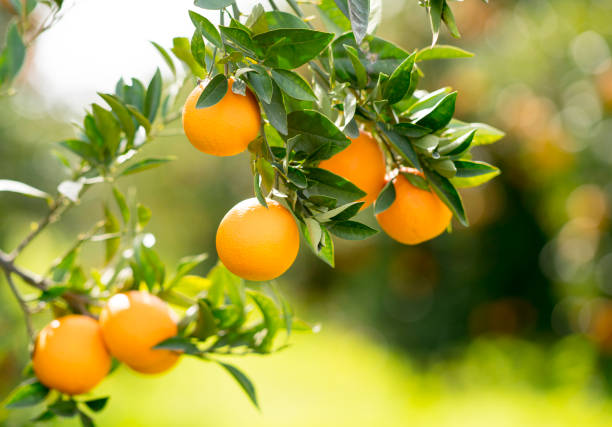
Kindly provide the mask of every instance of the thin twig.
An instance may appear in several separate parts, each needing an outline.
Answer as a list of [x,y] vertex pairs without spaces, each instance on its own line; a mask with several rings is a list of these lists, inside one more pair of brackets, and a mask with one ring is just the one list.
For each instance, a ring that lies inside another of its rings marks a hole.
[[15,284],[12,279],[11,274],[7,271],[5,271],[5,276],[8,284],[15,297],[18,302],[23,313],[29,340],[32,346],[35,340],[35,332],[32,323],[31,312],[26,302],[22,296],[19,292]]
[[10,254],[10,259],[15,259],[31,242],[46,226],[56,221],[59,217],[64,209],[69,205],[65,203],[66,198],[63,196],[59,196],[53,203],[47,214],[21,242]]

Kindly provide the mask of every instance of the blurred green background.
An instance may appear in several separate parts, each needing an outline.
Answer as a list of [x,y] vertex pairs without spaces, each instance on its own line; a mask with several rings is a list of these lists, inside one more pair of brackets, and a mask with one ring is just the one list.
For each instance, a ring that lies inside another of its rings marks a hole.
[[[401,246],[382,234],[363,242],[336,241],[337,269],[331,270],[303,247],[296,263],[279,281],[302,319],[323,325],[320,334],[295,336],[291,348],[270,357],[253,357],[235,361],[257,384],[263,412],[256,412],[235,384],[215,366],[187,359],[171,372],[157,379],[141,376],[122,368],[102,383],[95,395],[112,394],[110,405],[97,421],[101,426],[188,426],[192,425],[331,426],[407,425],[420,426],[603,426],[612,425],[612,238],[609,225],[612,187],[612,1],[608,0],[492,0],[488,6],[479,0],[451,4],[464,38],[457,41],[443,34],[441,42],[455,44],[477,54],[475,58],[426,63],[424,89],[451,86],[459,90],[457,116],[463,120],[487,122],[508,132],[499,144],[481,148],[477,156],[502,168],[502,175],[483,187],[462,192],[472,226],[468,230],[456,225],[454,232],[417,247]],[[215,263],[214,236],[219,220],[230,207],[253,193],[247,155],[221,159],[199,154],[181,135],[161,138],[146,148],[149,153],[178,155],[176,161],[122,183],[122,190],[137,189],[140,199],[154,211],[149,230],[157,236],[157,250],[171,265],[184,255],[207,252],[212,255],[199,272],[203,274]],[[81,114],[44,101],[46,89],[32,82],[28,70],[45,68],[35,46],[18,85],[19,95],[0,98],[0,178],[20,180],[51,192],[64,177],[51,151],[58,148],[54,143],[74,135],[70,121]],[[88,229],[93,218],[99,218],[99,199],[110,198],[108,189],[88,193],[83,202],[47,231],[24,253],[23,264],[39,272],[65,250],[76,235]],[[0,400],[19,382],[21,369],[27,362],[26,337],[21,315],[4,282],[0,280]],[[410,50],[431,43],[425,12],[415,0],[384,1],[383,18],[378,34]],[[11,250],[43,212],[42,202],[0,192],[0,248]],[[22,426],[33,412],[0,410],[0,425]],[[184,12],[189,5],[157,1],[150,7]],[[101,248],[89,245],[87,253],[92,261],[99,259]],[[374,225],[371,208],[360,214],[365,222]],[[91,1],[87,8],[105,7],[103,2]],[[0,30],[10,18],[6,12],[0,19]],[[43,314],[35,319],[40,327],[48,320]],[[58,86],[71,84],[56,74]]]

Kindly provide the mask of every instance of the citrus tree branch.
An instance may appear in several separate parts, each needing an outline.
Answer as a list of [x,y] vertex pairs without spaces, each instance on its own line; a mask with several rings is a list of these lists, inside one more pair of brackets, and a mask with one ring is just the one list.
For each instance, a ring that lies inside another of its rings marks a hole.
[[31,312],[26,302],[23,297],[20,293],[15,284],[9,272],[5,270],[5,275],[7,282],[19,305],[23,313],[29,340],[32,345],[35,339],[35,333],[33,328],[31,316]]

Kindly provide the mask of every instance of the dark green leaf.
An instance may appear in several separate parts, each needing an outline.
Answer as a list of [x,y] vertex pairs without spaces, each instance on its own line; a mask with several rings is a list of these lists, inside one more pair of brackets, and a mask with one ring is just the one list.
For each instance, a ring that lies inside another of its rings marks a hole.
[[329,231],[333,234],[341,238],[348,240],[362,240],[372,236],[379,232],[361,223],[353,221],[339,221],[335,222],[328,226]]
[[189,15],[192,22],[196,28],[200,30],[201,34],[217,48],[222,48],[223,46],[221,36],[217,29],[208,19],[201,15],[193,11],[189,11]]
[[95,427],[93,420],[90,416],[85,413],[81,411],[78,412],[79,416],[79,417],[82,427]]
[[263,103],[270,104],[272,99],[273,91],[273,84],[270,76],[266,73],[265,69],[261,72],[251,72],[247,73],[247,78],[259,100]]
[[251,27],[253,33],[258,34],[277,29],[296,28],[308,29],[307,24],[301,19],[290,13],[279,11],[269,11],[262,14],[256,19]]
[[349,181],[327,170],[319,168],[306,168],[305,171],[309,181],[309,186],[306,191],[311,196],[316,195],[320,195],[333,198],[337,201],[337,205],[343,205],[364,197],[367,194]]
[[381,130],[398,153],[405,159],[414,167],[419,170],[423,170],[419,160],[417,155],[409,139],[406,137],[394,131],[383,127]]
[[421,176],[417,174],[408,172],[401,172],[401,175],[408,180],[410,184],[422,190],[426,191],[430,191],[430,188],[428,182]]
[[282,93],[278,85],[270,80],[273,88],[272,97],[270,103],[262,102],[261,105],[268,120],[273,127],[280,133],[287,136],[288,130],[288,119]]
[[443,202],[447,205],[462,225],[468,226],[468,222],[460,195],[450,181],[436,172],[425,168],[425,175],[431,184],[433,189]]
[[133,140],[135,132],[135,126],[129,111],[122,101],[118,97],[114,96],[116,95],[99,93],[99,94],[106,102],[111,108],[113,112],[118,118],[122,128],[125,133],[130,144]]
[[273,69],[271,73],[274,80],[283,92],[294,98],[307,101],[316,101],[317,99],[309,84],[298,74],[294,71],[281,69]]
[[27,382],[21,385],[16,389],[13,392],[9,398],[5,406],[10,409],[32,406],[42,402],[47,396],[49,392],[48,388],[36,380],[35,382]]
[[290,181],[299,188],[303,189],[307,187],[307,179],[303,172],[299,169],[294,167],[289,167],[288,170],[287,175]]
[[73,267],[79,252],[79,248],[77,247],[66,254],[51,270],[52,275],[51,277],[54,282],[59,283],[63,282],[66,277]]
[[135,107],[131,105],[126,105],[130,113],[136,120],[145,130],[147,134],[150,132],[151,128],[151,124],[149,120]]
[[452,160],[448,159],[442,159],[438,160],[431,161],[432,168],[441,175],[449,179],[454,177],[457,173],[457,169],[454,164]]
[[360,60],[358,50],[353,47],[349,45],[345,45],[344,47],[346,50],[349,58],[353,67],[355,76],[356,78],[356,82],[359,88],[366,88],[368,81],[368,76],[367,71],[364,65]]
[[69,289],[65,286],[51,286],[42,292],[41,296],[37,299],[40,301],[44,302],[48,302],[53,300],[59,297],[65,292]]
[[394,188],[393,180],[389,180],[385,186],[379,194],[376,200],[374,210],[376,215],[383,212],[389,208],[395,200],[396,196],[395,186]]
[[182,37],[177,37],[173,39],[173,44],[172,51],[178,59],[185,63],[196,77],[203,78],[206,74],[205,69],[194,59],[191,51],[189,39]]
[[122,171],[118,176],[123,176],[132,174],[140,172],[157,167],[175,159],[172,157],[168,157],[164,158],[151,158],[145,159],[131,165]]
[[158,67],[155,73],[150,82],[146,92],[144,108],[143,112],[149,121],[149,122],[153,122],[157,114],[161,99],[162,83],[161,73]]
[[99,412],[104,409],[107,403],[108,403],[109,397],[102,397],[104,398],[100,398],[84,401],[85,405],[90,409],[95,412]]
[[430,17],[431,29],[433,36],[432,46],[436,44],[439,34],[440,27],[442,16],[443,7],[445,3],[445,0],[429,0],[429,5],[428,9]]
[[152,348],[157,349],[162,349],[180,352],[191,355],[196,355],[201,354],[201,352],[191,339],[183,337],[176,336],[167,339],[159,343]]
[[257,52],[257,48],[248,32],[241,28],[219,26],[221,34],[225,39],[230,41],[237,47],[243,50],[247,53],[251,55],[255,54]]
[[303,111],[295,111],[289,114],[288,119],[288,136],[290,139],[296,137],[294,145],[295,152],[303,152],[310,156],[319,160],[328,159],[348,146],[350,141],[329,119],[317,111],[307,110]]
[[313,59],[323,51],[333,39],[333,34],[315,31],[314,30],[298,28],[292,28],[288,29],[278,29],[255,35],[253,39],[257,46],[263,51],[265,58],[264,63],[271,67],[289,69],[295,69]]
[[385,88],[383,96],[388,99],[389,104],[394,104],[402,100],[410,87],[411,83],[411,75],[414,64],[416,54],[414,53],[409,56],[394,70],[385,86]]
[[58,416],[69,418],[75,416],[77,413],[77,408],[75,400],[59,400],[48,406],[48,409]]
[[455,164],[457,171],[455,178],[453,178],[452,183],[459,188],[472,187],[480,185],[492,179],[500,174],[500,170],[493,166],[483,162],[473,161],[455,161]]
[[261,178],[258,171],[254,175],[254,193],[257,199],[261,205],[267,208],[268,206],[265,198],[263,194],[262,195],[261,184]]
[[209,337],[216,334],[218,330],[216,325],[215,318],[213,314],[209,305],[206,300],[200,299],[198,302],[198,316],[197,320],[196,327],[193,333],[193,336],[201,340],[204,340]]
[[431,129],[411,123],[407,122],[403,122],[393,125],[393,130],[398,133],[405,136],[413,138],[419,138],[428,134],[432,132]]
[[196,108],[206,108],[214,105],[221,101],[226,94],[228,90],[228,81],[225,75],[221,74],[218,74],[210,81],[204,89],[199,98],[196,105]]
[[256,393],[254,386],[248,377],[241,371],[237,368],[232,365],[221,362],[218,362],[238,383],[245,392],[253,404],[259,409]]
[[447,144],[437,150],[442,155],[447,155],[451,156],[458,155],[466,151],[470,146],[473,140],[476,130],[474,129],[469,132],[461,136]]
[[334,0],[321,0],[318,4],[318,9],[326,27],[336,33],[341,34],[351,29],[351,24],[348,18],[336,4]]
[[447,125],[451,120],[455,110],[455,103],[457,95],[457,92],[453,92],[447,95],[436,104],[429,108],[421,110],[411,116],[411,119],[415,121],[419,125],[432,129],[434,131],[441,129]]
[[456,38],[460,38],[461,36],[455,21],[455,19],[451,9],[447,2],[445,1],[443,6],[442,15],[442,19],[452,36]]

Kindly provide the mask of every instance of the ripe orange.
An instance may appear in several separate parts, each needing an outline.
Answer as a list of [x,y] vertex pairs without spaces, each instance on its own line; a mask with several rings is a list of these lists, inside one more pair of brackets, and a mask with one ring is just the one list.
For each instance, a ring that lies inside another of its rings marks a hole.
[[112,355],[138,372],[151,374],[166,371],[176,363],[179,357],[179,353],[172,351],[151,348],[178,333],[175,315],[163,300],[145,291],[129,291],[129,292],[117,294],[110,298],[100,315],[99,321],[104,340]]
[[261,206],[256,198],[251,198],[243,201],[234,206],[225,216],[220,223],[216,236],[216,246],[219,257],[223,264],[233,273],[245,279],[256,281],[262,281],[271,280],[283,274],[293,263],[299,250],[299,232],[292,214],[284,207],[274,200],[267,200],[268,208]]
[[252,93],[247,88],[245,96],[233,93],[231,89],[234,81],[230,78],[227,92],[223,98],[216,104],[210,107],[198,109],[196,105],[199,98],[205,87],[204,83],[200,83],[189,95],[184,106],[182,118],[184,131],[191,144],[202,152],[218,156],[231,156],[242,152],[247,149],[249,143],[257,137],[260,127],[260,112],[258,103]]
[[111,357],[104,343],[98,322],[94,319],[81,315],[69,315],[51,321],[39,334],[36,340],[33,358],[33,368],[39,380],[46,386],[67,394],[74,395],[88,392],[98,384],[107,374],[111,366]]
[[384,155],[379,145],[370,133],[362,131],[357,139],[351,139],[351,143],[348,147],[331,158],[320,162],[319,167],[327,170],[348,180],[367,193],[367,195],[359,201],[365,201],[362,210],[375,201],[385,184],[385,178],[386,168]]
[[[396,199],[388,209],[376,215],[378,223],[389,236],[402,243],[413,245],[429,240],[441,234],[448,226],[452,217],[452,213],[433,191],[422,190],[412,185],[402,174],[398,174],[393,184],[396,192]],[[423,175],[414,169],[406,168],[401,171],[418,175]]]

